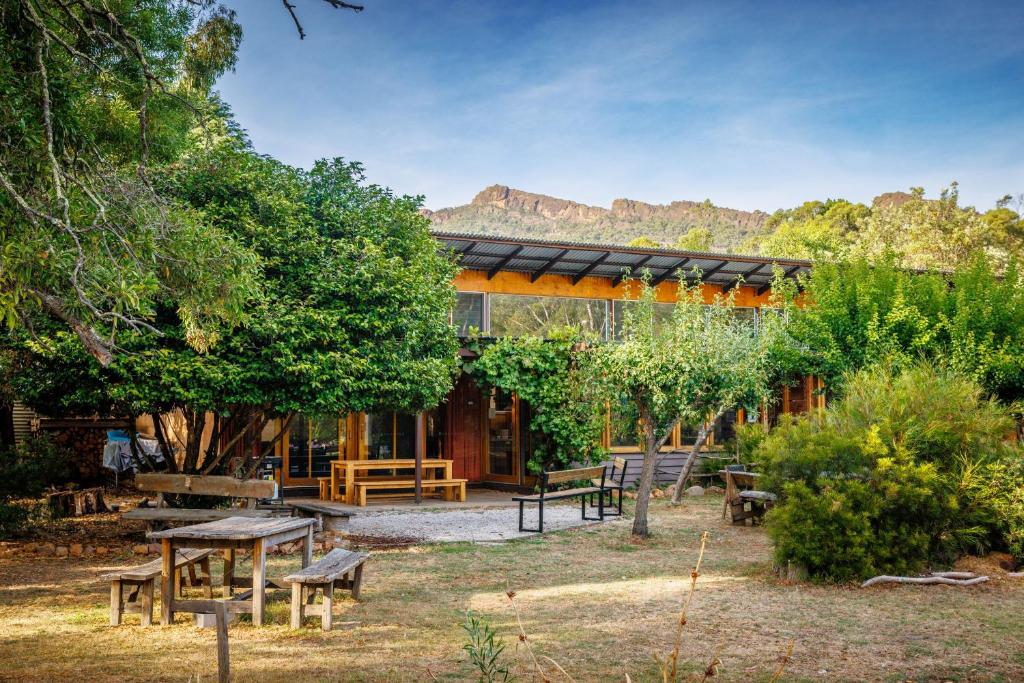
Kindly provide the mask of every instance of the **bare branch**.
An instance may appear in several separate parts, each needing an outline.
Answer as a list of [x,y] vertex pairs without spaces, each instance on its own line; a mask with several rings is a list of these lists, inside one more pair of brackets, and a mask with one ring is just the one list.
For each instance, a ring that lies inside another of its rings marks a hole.
[[[299,35],[300,41],[307,37],[302,25],[295,11],[296,6],[287,0],[282,0],[283,5],[289,13],[295,25]],[[356,12],[360,12],[364,10],[364,6],[352,4],[341,0],[322,0],[335,9],[348,9]]]

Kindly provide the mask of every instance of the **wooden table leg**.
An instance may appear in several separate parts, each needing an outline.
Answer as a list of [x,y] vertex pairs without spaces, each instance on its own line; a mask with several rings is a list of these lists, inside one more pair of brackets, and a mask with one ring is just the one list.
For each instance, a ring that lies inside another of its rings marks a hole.
[[225,599],[231,599],[233,592],[233,587],[235,564],[235,549],[231,548],[223,549],[224,568],[223,573],[223,594]]
[[302,565],[303,568],[308,567],[312,562],[314,539],[314,526],[310,525],[307,530],[307,533],[305,538],[303,550]]
[[350,505],[354,503],[355,495],[354,489],[355,469],[350,464],[345,467],[345,502]]
[[174,613],[172,607],[174,596],[175,570],[175,550],[171,539],[163,538],[161,542],[162,560],[161,583],[161,624],[165,626],[173,624]]
[[331,502],[335,502],[337,499],[337,478],[336,467],[333,462],[330,466],[330,484],[329,495],[328,497]]
[[252,622],[254,626],[262,626],[264,614],[266,582],[266,547],[263,539],[255,539],[252,554],[253,571],[252,594]]

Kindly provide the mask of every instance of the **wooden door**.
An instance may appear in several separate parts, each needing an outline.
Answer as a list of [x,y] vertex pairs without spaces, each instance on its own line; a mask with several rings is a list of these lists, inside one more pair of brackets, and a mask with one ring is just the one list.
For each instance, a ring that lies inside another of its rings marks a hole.
[[472,482],[482,481],[484,397],[478,386],[467,374],[461,374],[447,403],[447,420],[449,432],[446,457],[453,460],[453,477],[464,478]]

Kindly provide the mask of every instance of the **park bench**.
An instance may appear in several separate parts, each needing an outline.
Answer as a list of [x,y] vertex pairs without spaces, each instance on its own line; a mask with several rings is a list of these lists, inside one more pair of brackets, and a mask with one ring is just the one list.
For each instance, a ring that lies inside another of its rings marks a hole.
[[[604,499],[606,480],[606,466],[599,466],[558,471],[542,472],[540,476],[539,485],[540,490],[538,494],[514,496],[513,500],[519,502],[519,532],[543,532],[544,508],[545,502],[581,497],[581,519],[589,521],[604,521]],[[525,503],[538,503],[538,528],[530,529],[524,527],[524,507]],[[566,483],[591,480],[596,479],[599,483],[595,485],[559,490],[550,487]],[[593,494],[597,494],[598,506],[598,518],[587,517],[587,499]]]
[[[622,503],[626,470],[629,462],[623,457],[615,457],[612,461],[612,468],[603,484],[599,478],[591,478],[591,484],[597,486],[601,486],[607,499],[604,505],[604,516],[622,516]],[[591,494],[589,501],[590,507],[597,507],[594,503],[595,494]]]
[[[356,493],[356,501],[359,506],[367,506],[367,492],[371,490],[415,489],[415,480],[410,478],[375,478],[361,480],[357,479],[354,485]],[[466,479],[456,479],[421,479],[421,488],[425,491],[432,489],[441,489],[445,500],[456,500],[464,503],[466,499]]]
[[292,516],[313,518],[317,520],[321,531],[340,531],[346,526],[353,513],[340,509],[336,506],[328,504],[300,501],[290,501],[285,504],[291,511]]
[[[139,490],[158,494],[156,508],[137,508],[123,514],[124,518],[146,522],[149,527],[191,524],[216,520],[234,516],[257,517],[267,517],[275,515],[273,510],[256,510],[256,502],[261,499],[269,499],[275,496],[277,484],[273,481],[258,479],[243,480],[228,476],[220,476],[153,473],[136,475],[135,482]],[[197,495],[223,497],[232,501],[231,508],[213,509],[173,508],[166,506],[164,495]]]
[[757,489],[759,474],[746,471],[742,465],[734,465],[720,472],[725,481],[726,487],[723,517],[728,510],[732,524],[744,524],[749,518],[753,524],[757,524],[776,501],[777,497],[773,493]]
[[[292,583],[291,620],[291,628],[297,629],[301,628],[303,617],[310,615],[320,615],[322,630],[329,631],[332,627],[333,592],[337,589],[349,589],[354,599],[359,599],[363,574],[363,566],[368,558],[368,554],[339,549],[333,549],[321,559],[298,571],[285,577],[285,581]],[[319,605],[312,604],[318,589],[322,592],[323,602]]]
[[[142,565],[105,574],[100,579],[111,581],[110,624],[114,626],[120,625],[123,613],[140,613],[142,627],[152,625],[153,601],[156,581],[160,578],[162,569],[162,559],[157,559]],[[190,586],[203,586],[207,598],[212,597],[212,588],[209,557],[214,551],[208,550],[182,550],[177,552],[175,558],[175,583],[181,591],[181,571],[187,568]],[[125,595],[125,587],[135,587],[129,595]],[[195,567],[199,566],[202,576],[197,578]]]

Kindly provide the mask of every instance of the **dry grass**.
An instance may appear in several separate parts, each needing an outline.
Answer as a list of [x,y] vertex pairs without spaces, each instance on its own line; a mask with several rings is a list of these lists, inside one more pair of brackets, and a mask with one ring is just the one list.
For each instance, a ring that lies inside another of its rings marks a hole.
[[[1000,579],[971,588],[898,586],[873,589],[787,585],[770,575],[770,545],[760,529],[730,527],[720,520],[720,498],[690,499],[678,510],[656,500],[652,510],[652,541],[630,543],[627,523],[618,523],[493,546],[454,544],[377,551],[368,567],[363,602],[341,601],[334,631],[324,635],[312,619],[302,632],[289,631],[287,595],[276,592],[269,605],[269,626],[256,630],[245,621],[230,628],[235,681],[373,681],[474,680],[461,651],[463,613],[468,607],[488,619],[509,644],[515,644],[518,630],[505,590],[512,587],[536,656],[551,656],[578,681],[651,681],[660,677],[653,655],[671,650],[675,626],[703,529],[711,531],[680,654],[682,670],[700,676],[709,662],[720,658],[719,677],[731,681],[769,681],[793,639],[797,642],[781,680],[1012,681],[1024,678],[1024,580]],[[102,571],[133,560],[32,560],[0,559],[0,680],[159,681],[215,681],[214,632],[197,629],[182,615],[173,627],[141,629],[131,614],[121,629],[107,626],[108,587],[94,579]],[[297,565],[297,557],[272,559],[271,573]],[[510,646],[510,656],[522,658],[518,671],[528,675],[525,653]]]

